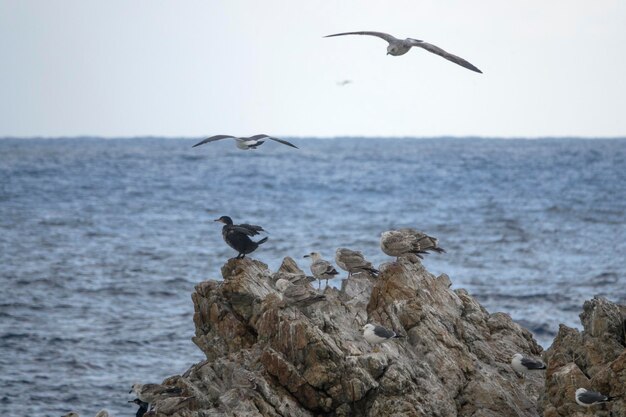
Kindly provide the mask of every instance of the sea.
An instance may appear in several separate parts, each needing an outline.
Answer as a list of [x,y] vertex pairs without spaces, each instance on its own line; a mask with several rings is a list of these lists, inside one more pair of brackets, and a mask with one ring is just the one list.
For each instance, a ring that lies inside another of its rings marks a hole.
[[5,139],[0,142],[0,416],[59,416],[73,410],[90,417],[104,407],[115,417],[136,415],[129,389],[134,382],[159,382],[167,376],[179,374],[205,357],[190,339],[194,335],[192,293],[197,282],[221,278],[220,267],[236,253],[221,240],[221,224],[212,220],[226,214],[238,222],[262,225],[270,239],[251,255],[276,270],[285,256],[293,257],[303,269],[309,270],[305,254],[315,250],[331,261],[338,246],[362,251],[375,265],[391,260],[378,248],[381,231],[409,226],[437,237],[446,254],[429,254],[423,262],[433,274],[448,273],[455,288],[465,288],[491,312],[505,312],[532,332],[544,349],[550,345],[561,323],[580,329],[579,315],[584,301],[598,295],[626,305],[626,139],[370,138],[289,138],[299,150],[269,141],[255,151],[240,151],[228,140],[192,148],[193,139],[133,138]]

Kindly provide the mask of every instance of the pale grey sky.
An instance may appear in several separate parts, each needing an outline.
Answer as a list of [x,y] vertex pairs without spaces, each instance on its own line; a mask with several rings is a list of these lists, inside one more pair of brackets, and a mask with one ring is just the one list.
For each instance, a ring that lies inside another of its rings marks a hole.
[[[145,135],[197,137],[222,133],[244,135],[259,133],[287,136],[333,136],[346,135],[391,136],[475,135],[488,136],[626,136],[626,0],[428,1],[318,1],[272,0],[254,1],[0,0],[0,136],[126,136]],[[357,30],[373,30],[426,40],[470,61],[485,73],[479,75],[418,48],[401,57],[386,56],[386,42],[373,37],[351,36],[323,39],[323,35]],[[354,82],[342,88],[335,83],[346,78]]]

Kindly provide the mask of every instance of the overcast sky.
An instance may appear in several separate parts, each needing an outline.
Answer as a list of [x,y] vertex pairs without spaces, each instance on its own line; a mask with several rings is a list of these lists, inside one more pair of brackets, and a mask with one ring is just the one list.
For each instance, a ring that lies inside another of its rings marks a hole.
[[[260,133],[287,136],[440,136],[626,136],[626,0],[426,1],[318,1],[274,0],[252,1],[170,1],[0,0],[0,136],[129,136],[144,135],[197,137],[216,134],[246,135]],[[418,48],[400,57],[386,56],[386,42],[375,37],[351,36],[323,39],[324,34],[359,30],[373,30],[426,40],[470,61],[485,73],[477,74]],[[354,82],[340,88],[336,83],[346,78]]]

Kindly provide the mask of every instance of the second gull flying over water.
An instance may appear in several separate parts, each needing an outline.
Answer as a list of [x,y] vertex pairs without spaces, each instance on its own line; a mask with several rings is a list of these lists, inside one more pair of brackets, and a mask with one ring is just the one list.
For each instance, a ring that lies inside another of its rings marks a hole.
[[294,148],[298,148],[298,147],[289,142],[285,140],[269,136],[265,134],[260,134],[249,137],[237,137],[229,135],[218,135],[212,136],[201,141],[191,147],[196,147],[204,144],[220,140],[229,138],[234,139],[236,144],[237,148],[244,150],[255,149],[260,146],[264,143],[266,139],[272,140],[277,142]]

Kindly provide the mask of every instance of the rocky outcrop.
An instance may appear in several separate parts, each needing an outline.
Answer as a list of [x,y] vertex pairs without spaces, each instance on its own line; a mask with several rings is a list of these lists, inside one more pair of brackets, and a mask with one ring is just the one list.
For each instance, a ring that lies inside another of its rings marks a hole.
[[[610,302],[604,298],[597,297],[584,303],[583,310],[580,316],[584,330],[580,332],[562,324],[552,346],[544,353],[548,368],[546,374],[546,393],[544,399],[545,417],[619,416],[626,417],[626,352],[624,308]],[[600,392],[604,394],[621,398],[608,404],[595,406],[587,409],[576,404],[574,400],[575,390],[580,387]]]
[[[265,264],[251,259],[229,260],[222,269],[223,281],[206,281],[198,284],[193,295],[196,334],[192,341],[206,354],[206,360],[191,367],[184,375],[171,378],[165,382],[184,388],[185,395],[194,397],[179,407],[161,408],[157,400],[155,414],[196,417],[221,416],[539,416],[537,406],[544,380],[541,374],[518,378],[508,363],[515,352],[537,357],[542,350],[530,334],[502,313],[490,314],[463,289],[451,290],[447,275],[432,276],[417,259],[401,258],[397,261],[381,265],[378,279],[358,273],[343,283],[341,291],[330,287],[324,292],[326,299],[307,307],[291,306],[282,301],[274,283],[280,278],[310,286],[305,275],[290,258],[286,258],[278,271],[272,275]],[[387,342],[376,349],[362,338],[361,328],[368,321],[393,329],[404,338]],[[598,324],[596,332],[609,331]]]

